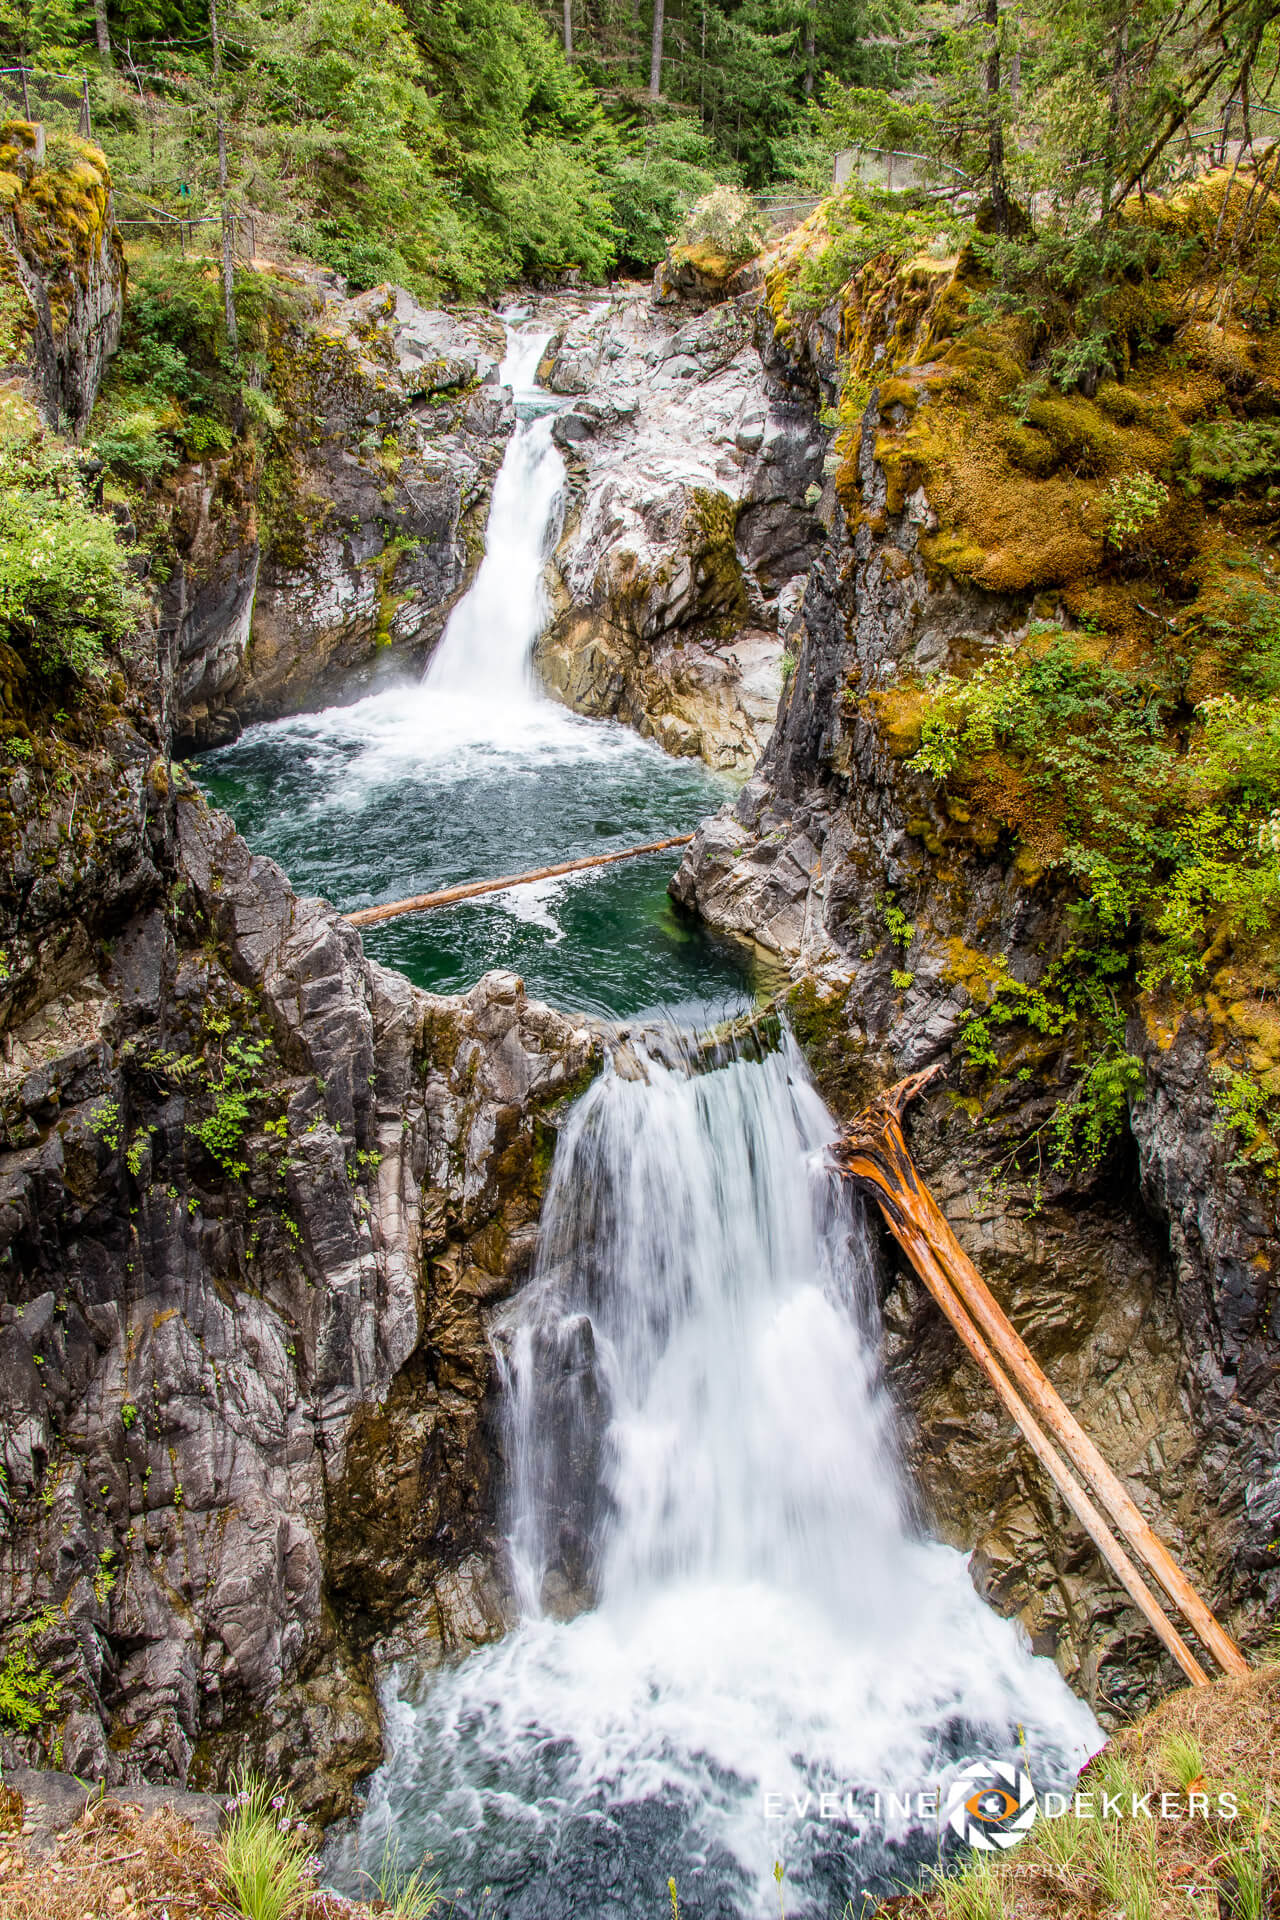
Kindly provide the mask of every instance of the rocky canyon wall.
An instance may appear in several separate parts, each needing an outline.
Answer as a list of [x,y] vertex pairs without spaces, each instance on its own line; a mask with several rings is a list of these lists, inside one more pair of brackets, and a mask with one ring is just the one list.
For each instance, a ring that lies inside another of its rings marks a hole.
[[[1248,1046],[1264,1071],[1274,1062],[1263,985],[1220,956],[1208,993],[1128,992],[1126,1046],[1137,1064],[1119,1139],[1093,1164],[1053,1165],[1051,1125],[1081,1082],[1080,1028],[991,1019],[988,1057],[969,1038],[1009,981],[1035,988],[1072,946],[1074,886],[1034,838],[994,826],[981,807],[910,767],[931,675],[967,675],[1026,638],[1034,622],[1087,623],[1100,580],[1110,620],[1152,588],[1118,579],[1097,532],[1081,541],[1077,473],[1050,455],[1034,479],[994,444],[981,473],[965,464],[992,402],[966,382],[983,349],[957,326],[972,262],[923,257],[903,269],[878,261],[826,309],[801,321],[789,310],[787,268],[775,272],[759,311],[761,350],[775,400],[843,413],[819,507],[827,532],[788,636],[797,656],[769,745],[735,804],[703,826],[672,887],[713,926],[757,943],[791,972],[790,1019],[837,1113],[924,1064],[948,1065],[913,1120],[914,1152],[963,1244],[1150,1517],[1245,1639],[1262,1631],[1276,1600],[1276,1342],[1270,1318],[1277,1245],[1274,1185],[1239,1155],[1215,1098],[1214,1066]],[[1104,1716],[1133,1710],[1176,1678],[966,1362],[913,1274],[885,1239],[883,1290],[887,1358],[928,1523],[973,1553],[974,1578],[1002,1611],[1014,1612]]]

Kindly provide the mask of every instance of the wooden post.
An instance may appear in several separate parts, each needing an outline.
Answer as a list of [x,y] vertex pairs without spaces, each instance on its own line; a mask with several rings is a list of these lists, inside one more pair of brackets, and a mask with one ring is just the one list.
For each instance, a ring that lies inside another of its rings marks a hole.
[[1133,1500],[1055,1390],[955,1238],[952,1229],[918,1173],[903,1137],[901,1112],[940,1070],[934,1068],[906,1079],[871,1103],[848,1128],[834,1156],[839,1167],[877,1200],[892,1230],[929,1285],[916,1253],[926,1250],[965,1312],[988,1342],[1036,1417],[1042,1421],[1101,1504],[1127,1544],[1143,1562],[1226,1673],[1239,1678],[1249,1673],[1247,1662],[1138,1509]]
[[461,884],[434,892],[360,910],[344,916],[348,923],[357,926],[371,925],[409,913],[451,904],[533,882],[690,844],[694,836],[687,834],[619,851],[584,857],[520,874],[484,881]]
[[238,341],[238,331],[234,291],[234,214],[224,200],[221,217],[222,231],[222,274],[225,322],[232,365],[238,367],[239,360]]

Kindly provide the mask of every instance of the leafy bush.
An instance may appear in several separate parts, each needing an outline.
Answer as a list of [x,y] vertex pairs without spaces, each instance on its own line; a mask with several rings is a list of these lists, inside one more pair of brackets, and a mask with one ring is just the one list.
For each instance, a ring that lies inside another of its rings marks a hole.
[[1032,356],[1043,382],[1046,378],[1065,391],[1081,388],[1092,393],[1100,379],[1113,377],[1125,360],[1124,342],[1140,327],[1153,332],[1161,318],[1165,297],[1159,282],[1175,256],[1169,240],[1146,226],[1089,227],[1077,230],[1047,227],[1018,236],[973,235],[974,254],[990,276],[989,285],[974,292],[969,309],[971,320],[983,325],[1007,316],[1024,322],[1032,336]]
[[1171,726],[1173,694],[1144,675],[1091,659],[1075,638],[1058,634],[1043,652],[1033,645],[999,654],[964,682],[945,677],[930,690],[912,769],[963,783],[981,777],[987,755],[1015,776],[991,783],[1004,824],[1022,833],[1035,829],[1047,857],[1075,876],[1094,927],[1107,939],[1122,938],[1135,926],[1148,948],[1141,981],[1191,987],[1202,977],[1211,943],[1253,938],[1280,926],[1280,835],[1271,825],[1280,804],[1280,700],[1224,694],[1199,704],[1197,729],[1184,753]]
[[922,209],[903,204],[901,199],[853,185],[827,203],[825,214],[828,242],[807,257],[787,298],[794,312],[813,313],[828,305],[866,264],[884,254],[902,260],[943,241],[950,247],[955,241],[954,218],[947,209]]
[[188,1123],[188,1129],[230,1177],[238,1178],[249,1170],[241,1152],[253,1104],[261,1095],[261,1090],[253,1082],[266,1054],[264,1043],[235,1037],[228,1044],[220,1074],[209,1086],[215,1103],[213,1112],[199,1123]]
[[13,649],[47,678],[68,675],[83,681],[101,675],[108,647],[119,643],[137,626],[143,601],[130,579],[111,517],[90,505],[77,455],[41,432],[0,441],[0,622]]
[[33,1654],[33,1643],[54,1621],[53,1611],[46,1609],[19,1627],[12,1637],[0,1669],[0,1724],[17,1733],[33,1733],[57,1712],[62,1684],[36,1663]]
[[1119,551],[1159,518],[1169,500],[1169,488],[1148,471],[1140,471],[1114,477],[1101,497],[1106,543]]
[[686,214],[681,237],[685,244],[709,246],[730,260],[744,260],[759,250],[765,238],[765,229],[750,197],[733,186],[720,185],[700,197]]
[[1272,1181],[1280,1180],[1280,1150],[1276,1147],[1280,1134],[1280,1100],[1268,1094],[1256,1080],[1225,1063],[1220,1063],[1213,1070],[1214,1100],[1220,1116],[1214,1130],[1219,1139],[1235,1138],[1238,1146],[1237,1164],[1250,1164],[1262,1169]]
[[1269,502],[1280,496],[1280,423],[1273,420],[1258,419],[1201,422],[1192,428],[1182,449],[1188,491],[1197,492],[1204,488],[1233,492],[1257,488]]
[[713,191],[719,170],[710,143],[693,116],[667,114],[625,138],[608,180],[617,237],[617,253],[620,264],[646,269],[657,264],[693,203]]
[[[262,417],[268,402],[252,385],[243,386],[228,350],[220,285],[203,263],[143,249],[133,260],[122,344],[109,369],[95,418],[95,453],[127,481],[151,483],[183,462],[231,450],[242,410],[260,426],[282,424]],[[272,275],[244,269],[235,275],[237,317],[244,357],[265,357],[273,323],[294,313],[295,292]]]
[[1200,629],[1213,643],[1237,691],[1259,698],[1280,693],[1280,594],[1265,583],[1237,580],[1219,604],[1211,607],[1201,616]]
[[1280,701],[1243,699],[1227,693],[1201,703],[1197,711],[1203,725],[1180,770],[1176,794],[1182,806],[1172,825],[1173,871],[1154,897],[1154,921],[1161,944],[1145,972],[1148,985],[1166,979],[1187,988],[1202,978],[1211,939],[1232,940],[1261,934],[1280,922],[1280,836],[1272,824],[1280,802]]

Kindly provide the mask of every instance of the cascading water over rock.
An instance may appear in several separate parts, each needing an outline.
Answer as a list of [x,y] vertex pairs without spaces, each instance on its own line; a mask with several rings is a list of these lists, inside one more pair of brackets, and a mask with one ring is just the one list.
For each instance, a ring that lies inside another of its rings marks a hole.
[[[519,417],[494,486],[482,563],[467,595],[458,603],[421,682],[391,687],[355,703],[254,728],[203,763],[212,798],[229,809],[256,849],[274,855],[303,890],[313,887],[345,909],[660,838],[690,829],[728,795],[728,785],[696,762],[673,760],[626,728],[573,715],[538,691],[532,665],[532,645],[546,618],[545,566],[559,532],[565,469],[549,431],[554,398],[533,384],[549,335],[545,326],[508,314],[508,350],[499,375],[513,391]],[[676,921],[665,895],[669,865],[661,856],[635,866],[540,883],[372,935],[368,949],[429,988],[465,989],[489,967],[516,967],[535,993],[569,1006],[624,1016],[665,1003],[709,1019],[744,1007],[742,962]]]
[[559,509],[565,478],[564,462],[551,437],[552,417],[542,409],[548,396],[535,388],[536,370],[550,336],[549,329],[527,324],[509,326],[508,350],[500,371],[501,382],[512,387],[520,416],[495,482],[486,537],[485,554],[472,587],[454,611],[428,667],[423,685],[433,694],[459,696],[501,706],[526,706],[537,697],[532,673],[532,648],[546,621],[547,603],[542,570],[559,531]]
[[[648,1060],[639,1079],[607,1071],[574,1109],[556,1154],[535,1274],[497,1330],[503,1370],[509,1557],[522,1621],[504,1641],[419,1686],[404,1673],[386,1701],[390,1750],[357,1838],[365,1855],[392,1829],[403,1846],[430,1848],[451,1887],[488,1889],[503,1920],[652,1920],[674,1875],[687,1912],[730,1920],[764,1913],[775,1860],[786,1867],[789,1914],[839,1914],[846,1900],[935,1854],[937,1836],[874,1818],[874,1792],[915,1793],[943,1780],[965,1756],[1027,1754],[1039,1786],[1059,1784],[1100,1741],[1090,1713],[974,1592],[961,1557],[911,1529],[877,1363],[872,1268],[858,1210],[823,1162],[835,1129],[793,1048],[701,1075]],[[818,1818],[823,1793],[839,1797],[840,1819]]]

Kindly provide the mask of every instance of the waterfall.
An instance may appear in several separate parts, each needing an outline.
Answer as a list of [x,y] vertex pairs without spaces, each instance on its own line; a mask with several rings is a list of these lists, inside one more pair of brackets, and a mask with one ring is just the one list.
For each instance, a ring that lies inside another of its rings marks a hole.
[[537,409],[536,371],[551,333],[545,327],[509,322],[507,348],[499,378],[514,391],[519,416],[494,483],[483,557],[471,588],[454,609],[424,675],[424,686],[432,695],[454,696],[481,709],[526,707],[537,698],[530,656],[549,611],[542,573],[558,534],[566,467],[551,437],[552,415]]
[[[672,1874],[689,1915],[754,1920],[776,1902],[773,1862],[786,1867],[788,1915],[828,1915],[936,1852],[937,1833],[873,1817],[872,1793],[926,1790],[966,1757],[1029,1755],[1038,1786],[1059,1785],[1100,1742],[1091,1714],[975,1593],[961,1555],[919,1537],[910,1524],[878,1362],[873,1268],[858,1206],[823,1163],[835,1129],[793,1046],[701,1075],[646,1059],[641,1078],[606,1070],[568,1117],[554,1160],[534,1274],[495,1330],[502,1380],[508,1553],[523,1620],[505,1639],[419,1685],[403,1673],[386,1700],[389,1750],[358,1835],[366,1854],[392,1828],[403,1845],[430,1847],[463,1914],[477,1912],[482,1884],[503,1920],[655,1920]],[[836,1823],[814,1817],[822,1793],[838,1795],[847,1811]]]

